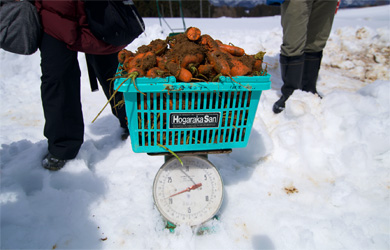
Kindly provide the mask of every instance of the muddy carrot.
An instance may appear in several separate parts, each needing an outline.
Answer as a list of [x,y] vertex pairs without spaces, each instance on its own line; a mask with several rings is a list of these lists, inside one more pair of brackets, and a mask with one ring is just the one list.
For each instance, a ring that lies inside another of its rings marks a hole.
[[160,56],[156,57],[157,67],[158,67],[162,70],[165,70],[166,69],[166,65],[168,61],[168,58],[164,56],[165,57],[158,57]]
[[209,64],[205,64],[203,65],[199,65],[198,70],[200,74],[207,75],[211,74],[214,70],[213,65]]
[[192,78],[192,75],[190,71],[184,68],[180,68],[177,78],[178,79],[181,81],[186,82],[190,82]]
[[209,50],[209,51],[218,50],[218,46],[219,46],[217,42],[209,35],[206,34],[201,36],[201,41],[199,42]]
[[198,54],[188,54],[184,56],[181,62],[181,66],[182,68],[186,68],[191,64],[193,64],[193,66],[198,66],[204,59],[204,55],[200,53],[196,53]]
[[131,74],[132,76],[136,75],[136,77],[140,77],[145,75],[144,71],[140,68],[138,67],[135,67],[131,68],[128,72],[129,77]]
[[127,71],[130,69],[130,65],[131,61],[135,58],[133,57],[127,57],[125,61],[123,63],[123,68],[126,72]]
[[181,67],[175,63],[173,62],[168,62],[166,65],[167,68],[173,76],[175,76],[179,81],[186,82],[190,82],[192,78],[192,76],[191,72],[186,69]]
[[201,36],[201,32],[198,28],[194,27],[191,27],[187,29],[185,33],[186,33],[187,38],[192,41],[198,41]]
[[150,68],[155,66],[156,64],[156,56],[154,52],[149,51],[149,52],[137,54],[134,58],[129,64],[128,66],[130,69],[133,68],[137,67],[145,71]]
[[138,67],[142,59],[145,55],[145,53],[139,53],[137,54],[136,54],[132,60],[128,62],[127,68],[130,69],[137,67]]
[[203,64],[205,65],[200,65],[198,68],[198,75],[202,77],[203,77],[208,80],[212,78],[217,74],[215,70],[214,69],[213,65],[209,64]]
[[223,41],[217,40],[215,40],[218,45],[224,44],[221,42]]
[[251,70],[250,68],[240,61],[238,60],[232,60],[230,61],[232,65],[230,72],[230,75],[233,76],[244,76],[248,74]]
[[145,71],[146,70],[149,68],[154,67],[156,64],[156,57],[155,53],[151,52],[146,52],[144,56],[140,62],[140,63],[139,67],[143,70]]
[[125,49],[122,49],[122,50],[118,52],[118,62],[120,63],[124,63],[124,62],[128,57],[133,56],[133,53],[132,52]]
[[165,52],[168,46],[166,42],[162,40],[158,40],[161,42],[155,44],[153,50],[153,52],[157,55],[159,55]]
[[230,75],[230,67],[227,61],[223,56],[223,54],[219,51],[218,50],[213,52],[207,53],[207,57],[211,65],[213,65],[215,71],[219,74],[226,76]]
[[220,49],[229,53],[232,55],[237,56],[243,56],[245,53],[244,49],[241,48],[236,46],[224,44],[219,44],[219,47]]
[[253,65],[253,67],[252,71],[256,72],[257,71],[261,71],[262,69],[262,62],[263,64],[262,60],[256,60]]
[[137,86],[135,80],[135,78],[145,76],[145,75],[144,71],[141,68],[137,67],[133,67],[135,68],[131,68],[128,72],[129,73],[127,79],[132,79],[132,82],[137,91],[144,95],[146,95],[146,94],[140,91]]
[[149,69],[146,74],[146,77],[156,78],[157,77],[163,77],[163,76],[165,72],[158,67],[154,67],[150,69]]

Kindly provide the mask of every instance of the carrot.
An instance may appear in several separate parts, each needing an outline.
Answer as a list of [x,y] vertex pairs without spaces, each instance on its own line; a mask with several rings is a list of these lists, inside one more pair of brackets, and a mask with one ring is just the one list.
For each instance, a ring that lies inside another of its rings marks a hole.
[[190,82],[192,78],[192,76],[191,72],[184,68],[180,68],[179,73],[178,71],[179,75],[178,73],[177,78],[178,79],[183,82]]
[[138,53],[155,52],[153,53],[158,54],[165,52],[166,47],[167,49],[167,44],[165,40],[159,39],[157,39],[152,41],[147,45],[140,45],[142,46],[138,47],[137,52]]
[[157,69],[158,71],[159,69],[158,67],[154,67],[150,69],[149,69],[146,74],[146,77],[150,77],[153,78],[158,77]]
[[263,64],[262,60],[256,60],[253,65],[253,69],[251,69],[255,72],[263,70],[262,69],[262,62]]
[[179,81],[186,82],[190,82],[192,78],[192,76],[191,72],[186,69],[181,67],[177,64],[173,62],[168,62],[166,65],[167,68],[173,76],[175,76]]
[[214,40],[210,35],[204,34],[196,27],[190,27],[182,34],[166,38],[165,40],[157,39],[146,45],[142,45],[137,49],[137,53],[133,53],[124,49],[118,53],[118,60],[122,63],[123,74],[114,77],[127,77],[133,68],[138,68],[145,73],[137,73],[137,76],[142,74],[148,77],[159,77],[173,75],[180,81],[185,82],[199,80],[201,81],[214,79],[215,76],[219,77],[221,75],[232,77],[242,75],[256,75],[263,74],[264,70],[262,67],[264,52],[260,52],[255,55],[247,55],[243,49],[239,47],[222,43],[220,40]]
[[135,58],[133,57],[128,57],[128,59],[127,57],[123,63],[123,68],[126,72],[127,71],[130,69],[130,65],[131,61]]
[[216,75],[217,75],[216,71],[214,69],[213,65],[209,64],[203,64],[205,65],[200,65],[198,68],[198,76],[200,76],[208,80],[212,78]]
[[191,63],[195,62],[197,59],[196,55],[192,54],[189,54],[185,55],[181,61],[181,67],[185,68]]
[[147,52],[142,58],[141,62],[139,66],[142,70],[146,71],[147,69],[155,66],[156,64],[156,56],[154,52]]
[[168,46],[165,40],[157,39],[153,41],[148,45],[152,47],[152,51],[157,55],[164,53]]
[[156,56],[154,52],[148,51],[149,52],[136,54],[134,58],[129,62],[128,67],[130,69],[137,67],[145,71],[149,68],[154,67],[156,64]]
[[243,56],[245,53],[244,49],[242,49],[242,48],[231,45],[223,44],[219,44],[219,48],[224,51],[230,53],[231,55],[238,56]]
[[146,94],[140,91],[136,85],[135,80],[135,78],[144,76],[145,75],[144,71],[141,68],[137,67],[133,67],[135,68],[132,68],[128,71],[128,75],[126,79],[132,79],[133,84],[137,91],[144,95],[146,95]]
[[137,53],[134,57],[129,63],[127,67],[129,69],[137,67],[140,63],[140,62],[145,55],[145,53]]
[[210,36],[206,34],[201,36],[201,42],[200,40],[201,45],[205,46],[209,51],[217,50],[219,46],[217,42]]
[[201,32],[198,28],[194,27],[189,27],[186,31],[185,33],[188,39],[192,41],[198,41],[201,36]]
[[146,77],[156,78],[157,77],[163,77],[165,73],[166,72],[162,70],[158,67],[154,67],[150,69],[149,69],[146,74]]
[[211,65],[213,65],[215,71],[219,74],[226,76],[230,75],[230,67],[226,59],[224,58],[223,53],[220,52],[222,51],[217,50],[216,51],[207,53],[207,57]]
[[191,64],[196,67],[197,66],[204,60],[204,55],[200,53],[196,53],[198,54],[188,54],[184,56],[181,62],[181,66],[182,68],[186,68]]
[[157,63],[157,67],[158,67],[162,70],[167,70],[166,65],[168,62],[172,62],[176,63],[176,59],[174,58],[169,58],[166,56],[162,57],[160,57],[156,58]]
[[123,63],[128,57],[133,56],[133,53],[132,52],[125,49],[122,49],[122,50],[118,52],[118,61],[119,63]]
[[131,74],[132,76],[136,75],[136,77],[144,76],[145,75],[144,71],[141,68],[137,67],[133,67],[135,68],[131,68],[128,72],[129,77]]
[[200,65],[198,68],[199,75],[200,74],[204,75],[206,76],[212,74],[213,72],[215,73],[213,65],[209,64],[203,64],[205,65]]
[[159,69],[163,69],[165,68],[164,61],[164,57],[160,56],[156,56],[156,63],[157,67],[161,68]]
[[235,59],[230,61],[233,66],[231,67],[230,74],[232,76],[244,76],[248,74],[251,70],[250,68],[240,61]]

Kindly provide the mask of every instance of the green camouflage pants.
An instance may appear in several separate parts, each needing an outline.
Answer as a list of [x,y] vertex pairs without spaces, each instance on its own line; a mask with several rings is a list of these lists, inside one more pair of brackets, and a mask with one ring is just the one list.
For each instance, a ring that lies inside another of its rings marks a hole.
[[337,4],[337,0],[286,0],[281,6],[281,24],[283,28],[283,42],[281,46],[281,55],[288,56],[299,56],[306,52],[318,52],[323,50],[329,37],[332,26]]

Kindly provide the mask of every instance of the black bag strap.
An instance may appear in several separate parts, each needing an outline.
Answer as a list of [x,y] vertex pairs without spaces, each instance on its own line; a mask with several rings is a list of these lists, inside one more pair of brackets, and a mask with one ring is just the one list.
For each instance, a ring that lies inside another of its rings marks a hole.
[[93,92],[98,90],[98,84],[96,75],[92,66],[86,57],[86,60],[88,72],[90,83],[92,93]]

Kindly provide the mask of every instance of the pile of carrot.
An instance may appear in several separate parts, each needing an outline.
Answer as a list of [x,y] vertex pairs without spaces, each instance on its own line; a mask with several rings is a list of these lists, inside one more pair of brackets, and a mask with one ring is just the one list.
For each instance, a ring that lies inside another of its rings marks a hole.
[[184,33],[169,37],[164,40],[160,39],[153,40],[150,44],[140,46],[135,53],[128,50],[124,49],[118,53],[118,60],[120,64],[120,77],[132,78],[139,77],[149,77],[151,78],[172,76],[176,77],[177,81],[186,82],[204,81],[209,82],[218,81],[219,76],[261,76],[267,74],[267,69],[263,67],[263,57],[266,52],[260,52],[254,55],[247,55],[242,48],[229,44],[225,44],[218,40],[214,40],[210,35],[204,34],[196,27],[190,27]]
[[[227,100],[241,98],[241,102],[236,102],[236,108],[248,108],[251,98],[251,90],[242,93],[236,92],[202,93],[192,92],[187,94],[169,91],[165,93],[152,93],[148,96],[139,91],[134,80],[138,77],[146,77],[150,78],[174,76],[179,82],[218,82],[220,76],[234,77],[239,76],[260,76],[267,75],[267,64],[262,61],[265,53],[261,51],[254,55],[248,55],[242,48],[213,39],[209,34],[202,34],[197,27],[190,27],[184,33],[169,37],[164,40],[160,39],[153,40],[150,44],[139,46],[135,52],[124,49],[118,53],[119,68],[118,73],[112,80],[119,78],[125,78],[121,85],[128,79],[132,79],[135,87],[139,92],[137,94],[138,110],[153,110],[153,105],[157,106],[157,110],[179,109],[180,104],[184,110],[186,99],[188,109],[199,109],[210,104],[204,105],[209,100],[216,100],[212,107],[226,109],[228,105]],[[225,111],[221,114],[222,126],[221,131],[215,131],[213,136],[207,132],[195,134],[179,132],[173,132],[169,131],[159,132],[153,131],[168,128],[169,119],[165,113],[160,118],[160,113],[151,113],[149,119],[145,112],[138,112],[138,129],[150,129],[150,131],[138,133],[140,144],[144,137],[144,147],[150,143],[154,145],[155,138],[158,145],[166,145],[196,143],[220,143],[234,140],[239,141],[245,137],[248,114],[248,110]],[[164,102],[149,102],[147,98],[161,100]],[[143,108],[139,101],[143,99]],[[118,87],[112,96],[118,91]],[[233,124],[231,128],[227,124]],[[236,129],[235,125],[240,126]]]

